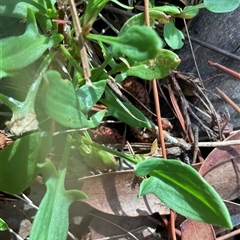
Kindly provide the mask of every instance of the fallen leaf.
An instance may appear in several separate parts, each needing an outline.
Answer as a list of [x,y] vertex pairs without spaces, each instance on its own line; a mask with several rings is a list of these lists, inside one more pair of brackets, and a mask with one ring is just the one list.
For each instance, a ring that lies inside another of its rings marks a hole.
[[[205,160],[200,169],[199,172],[204,178],[207,182],[211,184],[223,199],[227,200],[231,200],[236,198],[240,196],[240,145],[234,145],[232,146],[228,146],[215,148],[208,156]],[[239,131],[227,138],[225,141],[231,140],[235,140],[240,138],[240,131]]]
[[[218,147],[213,150],[207,157],[201,167],[199,171],[199,173],[203,176],[209,169],[218,164],[240,156],[240,146],[238,145],[234,145],[232,146]],[[234,140],[238,140],[240,137],[240,131],[239,131],[232,135],[231,135],[223,141]]]
[[195,221],[190,219],[186,219],[180,226],[182,235],[181,236],[181,240],[197,240],[195,239],[204,240],[215,240],[216,238],[212,225],[201,222]]
[[160,214],[169,214],[169,210],[155,195],[151,194],[137,199],[137,196],[139,192],[139,186],[142,180],[141,178],[136,178],[132,170],[122,171],[102,174],[100,175],[81,178],[77,180],[66,181],[66,188],[71,189],[75,188],[80,190],[87,194],[88,198],[84,201],[96,209],[109,214],[124,216],[135,216],[150,215],[155,212],[157,212]]

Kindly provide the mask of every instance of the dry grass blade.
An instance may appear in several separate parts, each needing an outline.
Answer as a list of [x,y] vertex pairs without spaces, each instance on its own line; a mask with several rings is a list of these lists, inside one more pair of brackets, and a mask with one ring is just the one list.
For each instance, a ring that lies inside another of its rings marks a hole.
[[80,49],[80,53],[82,64],[84,75],[84,79],[86,80],[86,84],[90,86],[93,86],[91,80],[90,81],[91,74],[88,62],[88,59],[86,50],[85,45],[85,41],[82,33],[82,29],[79,21],[77,12],[74,0],[70,0],[70,5],[73,21],[75,29],[76,38]]

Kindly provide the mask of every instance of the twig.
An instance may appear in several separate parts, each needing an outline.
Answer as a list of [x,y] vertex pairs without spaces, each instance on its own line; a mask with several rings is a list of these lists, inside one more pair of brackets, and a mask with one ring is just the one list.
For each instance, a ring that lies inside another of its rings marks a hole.
[[[221,54],[225,56],[235,60],[240,61],[240,57],[238,56],[221,49],[215,46],[210,44],[203,41],[201,41],[193,37],[191,37],[190,36],[191,41],[201,46],[216,52]],[[186,34],[183,35],[188,38],[190,37],[186,35]]]
[[192,55],[194,63],[197,73],[198,77],[201,82],[201,83],[203,87],[203,83],[200,73],[196,60],[195,55],[194,53],[192,44],[188,29],[186,22],[185,18],[184,20],[183,18],[185,28],[186,30],[187,35],[189,43],[190,48]]
[[239,73],[228,68],[220,64],[210,61],[208,61],[208,64],[211,66],[213,66],[218,69],[226,73],[231,76],[236,77],[234,78],[240,79],[240,73]]
[[240,233],[240,229],[238,229],[234,231],[224,235],[225,236],[222,236],[215,239],[217,240],[222,240],[229,239],[234,236],[235,236]]
[[[111,221],[108,220],[104,218],[99,216],[92,213],[88,213],[88,215],[90,215],[94,217],[98,218],[106,222],[107,222],[112,225],[120,229],[131,236],[132,237],[136,240],[140,240],[135,236],[129,231],[128,231],[120,226],[116,224]],[[106,239],[105,237],[104,239]]]
[[208,142],[198,142],[198,147],[223,147],[227,146],[240,145],[240,140],[230,140],[228,141],[224,141]]
[[88,59],[86,49],[84,43],[84,38],[82,32],[82,30],[78,16],[77,11],[74,0],[70,0],[70,7],[73,21],[75,30],[76,38],[80,49],[80,53],[82,64],[84,74],[84,78],[88,86],[93,86],[91,80],[90,81],[91,74],[88,62]]
[[225,93],[216,87],[216,89],[218,93],[222,99],[223,100],[229,104],[234,110],[240,114],[240,107],[237,106]]

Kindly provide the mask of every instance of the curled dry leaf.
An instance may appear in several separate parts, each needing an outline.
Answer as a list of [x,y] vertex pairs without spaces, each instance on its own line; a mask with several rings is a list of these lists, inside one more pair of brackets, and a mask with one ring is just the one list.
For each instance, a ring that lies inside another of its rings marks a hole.
[[[219,147],[214,149],[208,156],[205,160],[200,169],[199,172],[204,178],[207,182],[211,184],[223,199],[227,200],[231,200],[240,197],[240,184],[239,180],[240,172],[240,145],[232,145],[234,146]],[[234,134],[228,137],[225,141],[231,140],[235,140],[240,138],[240,130]]]
[[215,240],[216,238],[212,225],[205,223],[200,222],[189,219],[187,219],[180,225],[182,236],[181,234],[181,239],[184,240],[194,240],[198,239],[205,240]]
[[135,177],[135,176],[132,170],[124,171],[103,174],[95,176],[86,177],[76,180],[66,181],[66,188],[73,188],[78,189],[82,191],[88,195],[88,199],[82,201],[87,203],[96,209],[109,214],[124,216],[132,216],[149,215],[157,211],[160,214],[169,214],[169,210],[166,206],[161,203],[159,199],[152,194],[136,199],[139,191],[139,185],[143,179]]
[[13,142],[11,138],[7,137],[4,133],[4,131],[0,130],[0,151],[2,149]]
[[10,131],[18,136],[23,134],[23,133],[35,130],[39,129],[38,128],[38,122],[36,118],[36,114],[33,112],[28,112],[30,113],[22,114],[14,114],[13,112],[13,115],[11,119],[11,121],[8,121],[5,123],[6,125],[10,130]]

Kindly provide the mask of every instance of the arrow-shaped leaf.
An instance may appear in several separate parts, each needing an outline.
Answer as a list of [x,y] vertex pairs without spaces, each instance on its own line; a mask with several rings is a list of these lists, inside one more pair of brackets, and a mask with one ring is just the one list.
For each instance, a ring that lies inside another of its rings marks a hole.
[[196,220],[212,224],[224,226],[230,228],[232,228],[231,218],[227,209],[221,198],[211,185],[206,182],[197,171],[190,166],[183,163],[177,160],[168,160],[157,158],[153,158],[139,163],[136,165],[135,174],[140,177],[150,174],[150,177],[142,182],[140,188],[140,196],[150,193],[155,194],[165,205],[184,216]]

